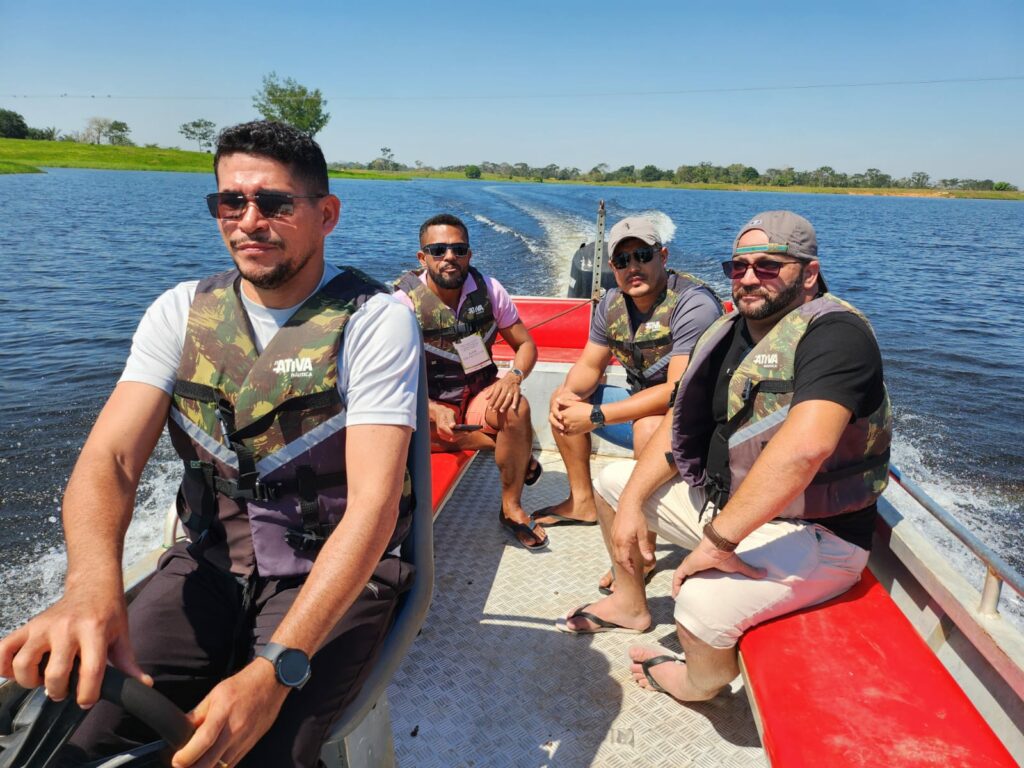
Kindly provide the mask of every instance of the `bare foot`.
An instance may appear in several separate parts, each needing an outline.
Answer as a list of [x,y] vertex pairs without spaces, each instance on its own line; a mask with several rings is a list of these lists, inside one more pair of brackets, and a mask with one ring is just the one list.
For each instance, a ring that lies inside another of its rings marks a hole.
[[557,504],[546,507],[533,513],[534,519],[546,525],[570,524],[573,522],[591,524],[597,523],[597,510],[592,496],[587,499],[576,502],[572,496]]
[[[623,628],[644,631],[651,626],[651,617],[645,603],[639,606],[630,606],[622,600],[616,600],[613,596],[595,602],[586,607],[584,611]],[[575,616],[570,619],[568,615],[564,623],[569,631],[585,633],[589,632],[600,631],[600,627],[585,617]]]

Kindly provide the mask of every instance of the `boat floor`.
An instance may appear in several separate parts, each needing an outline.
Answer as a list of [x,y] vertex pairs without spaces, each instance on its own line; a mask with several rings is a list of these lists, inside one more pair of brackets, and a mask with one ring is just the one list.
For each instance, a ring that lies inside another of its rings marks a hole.
[[[671,574],[685,553],[659,541],[658,570],[649,587],[655,626],[643,636],[613,633],[573,636],[556,631],[553,621],[577,606],[601,598],[595,587],[608,562],[598,526],[551,527],[549,548],[536,554],[519,547],[497,519],[500,497],[497,471],[490,455],[480,453],[435,523],[436,588],[427,621],[387,691],[399,766],[507,766],[517,768],[524,766],[764,766],[764,756],[741,679],[711,702],[686,706],[637,686],[630,676],[627,649],[634,643],[659,644],[678,652],[672,615]],[[538,484],[523,494],[527,511],[559,501],[567,491],[564,468],[557,454],[545,452],[539,457],[546,471]]]

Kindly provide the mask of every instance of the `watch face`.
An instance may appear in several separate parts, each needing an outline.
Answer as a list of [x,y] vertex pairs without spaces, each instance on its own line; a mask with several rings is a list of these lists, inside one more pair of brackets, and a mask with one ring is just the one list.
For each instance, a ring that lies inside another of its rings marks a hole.
[[310,671],[309,660],[303,652],[296,649],[289,649],[282,652],[276,661],[276,668],[279,678],[283,684],[294,687],[302,684],[308,676]]

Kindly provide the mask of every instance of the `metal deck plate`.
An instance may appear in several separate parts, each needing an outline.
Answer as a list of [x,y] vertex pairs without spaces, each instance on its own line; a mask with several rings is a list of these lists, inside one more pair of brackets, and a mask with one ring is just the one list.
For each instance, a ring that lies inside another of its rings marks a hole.
[[[434,598],[425,626],[388,690],[398,764],[405,767],[506,766],[615,767],[762,766],[766,763],[740,678],[713,702],[685,707],[665,695],[646,692],[631,681],[626,650],[632,643],[657,644],[679,651],[672,618],[671,575],[684,553],[659,541],[658,572],[648,588],[656,626],[645,635],[605,634],[573,636],[557,632],[553,621],[577,606],[601,598],[595,587],[608,562],[598,526],[550,528],[550,548],[537,554],[524,550],[498,522],[499,481],[491,456],[480,455],[435,523],[436,579]],[[566,492],[566,478],[558,455],[546,452],[540,457],[546,471],[537,486],[525,490],[524,507],[529,510],[559,501]]]

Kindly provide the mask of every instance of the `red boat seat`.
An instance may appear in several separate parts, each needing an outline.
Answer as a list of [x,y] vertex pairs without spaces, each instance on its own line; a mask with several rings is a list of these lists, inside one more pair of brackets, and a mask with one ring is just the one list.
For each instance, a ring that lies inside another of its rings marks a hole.
[[[588,299],[566,299],[535,297],[517,297],[515,301],[521,320],[525,324],[538,348],[539,361],[574,363],[578,358],[589,337],[590,303]],[[492,357],[497,360],[511,360],[514,355],[512,349],[499,337],[492,349]]]
[[916,768],[946,766],[989,768],[1018,765],[929,647],[872,574],[866,569],[860,582],[849,592],[825,603],[765,623],[748,631],[741,639],[740,648],[748,689],[770,764],[776,768],[800,766],[890,766]]
[[435,519],[454,489],[462,475],[467,469],[476,451],[467,450],[447,453],[431,453],[431,491],[433,515]]

